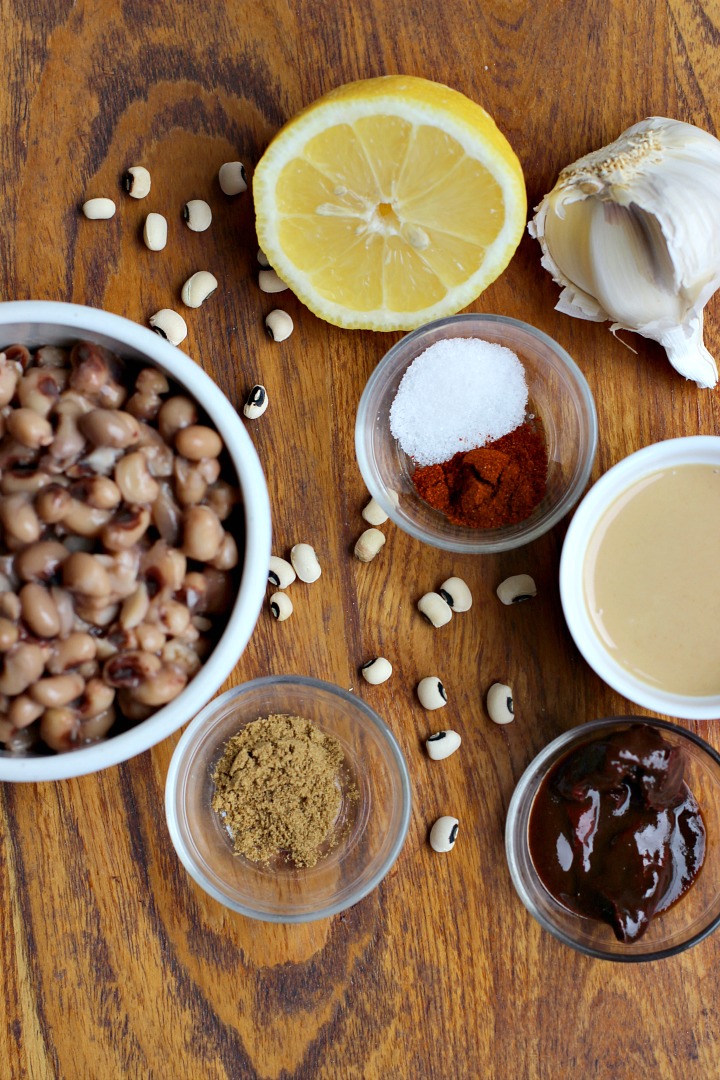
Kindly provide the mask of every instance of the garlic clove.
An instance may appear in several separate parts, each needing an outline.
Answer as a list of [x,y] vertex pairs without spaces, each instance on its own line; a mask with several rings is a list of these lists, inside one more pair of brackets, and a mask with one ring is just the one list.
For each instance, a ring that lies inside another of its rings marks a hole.
[[627,130],[615,142],[578,160],[562,171],[554,188],[540,203],[528,230],[542,244],[542,264],[563,288],[556,308],[563,313],[593,321],[612,320],[611,330],[628,329],[660,342],[677,371],[704,387],[715,385],[718,377],[716,363],[702,342],[702,309],[720,285],[720,140],[692,125],[660,117],[651,117]]

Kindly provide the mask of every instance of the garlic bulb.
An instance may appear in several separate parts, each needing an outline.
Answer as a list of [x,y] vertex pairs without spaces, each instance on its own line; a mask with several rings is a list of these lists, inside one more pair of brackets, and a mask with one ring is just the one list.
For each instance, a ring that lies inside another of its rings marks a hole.
[[616,141],[563,169],[552,191],[543,198],[528,229],[542,246],[542,264],[563,287],[556,310],[591,321],[614,320],[610,330],[628,329],[659,342],[666,350],[671,363],[683,375],[703,387],[714,386],[718,378],[717,364],[703,344],[703,308],[720,284],[720,140],[691,124],[660,117],[651,117],[627,129]]

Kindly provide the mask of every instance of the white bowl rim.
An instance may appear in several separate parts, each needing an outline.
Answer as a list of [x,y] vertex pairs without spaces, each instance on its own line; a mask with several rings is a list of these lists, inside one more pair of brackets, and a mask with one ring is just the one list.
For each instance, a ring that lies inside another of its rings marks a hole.
[[[394,734],[376,711],[361,698],[335,684],[312,677],[299,675],[268,675],[251,680],[229,690],[207,704],[184,731],[173,753],[167,775],[165,790],[165,814],[169,833],[179,859],[192,879],[215,900],[241,915],[264,922],[295,924],[331,917],[353,906],[377,887],[393,866],[403,848],[408,832],[412,806],[411,784],[406,759]],[[302,685],[339,697],[359,709],[378,731],[388,745],[399,772],[402,798],[402,812],[397,836],[388,854],[371,878],[348,900],[313,911],[294,915],[261,912],[248,906],[236,903],[218,889],[204,875],[190,855],[180,833],[175,804],[180,766],[187,750],[196,740],[211,714],[242,693],[259,688],[280,685]]]
[[[580,497],[590,477],[597,449],[598,435],[597,412],[592,392],[584,374],[565,348],[543,331],[528,323],[512,317],[487,313],[465,312],[428,322],[406,334],[385,353],[371,374],[362,392],[357,411],[355,429],[355,444],[356,458],[363,479],[369,492],[397,526],[412,537],[430,546],[463,554],[494,554],[525,546],[551,530],[572,508]],[[521,529],[511,538],[501,538],[472,541],[469,530],[468,542],[434,536],[398,514],[397,506],[387,497],[385,488],[378,484],[367,461],[364,446],[364,431],[368,421],[368,403],[373,389],[398,352],[414,340],[429,331],[464,323],[498,323],[513,327],[541,341],[562,361],[576,385],[578,393],[587,412],[588,421],[586,456],[572,489],[566,492],[546,519],[531,528]]]
[[564,616],[573,640],[586,661],[605,683],[636,705],[676,718],[695,720],[720,719],[720,695],[702,696],[681,695],[660,690],[638,678],[622,667],[607,653],[593,627],[585,602],[583,586],[584,558],[587,544],[601,516],[620,494],[641,477],[664,468],[689,464],[712,464],[720,467],[720,436],[695,435],[668,439],[648,445],[622,459],[608,470],[586,494],[576,510],[565,537],[560,560],[559,577],[560,595]]
[[[543,779],[552,764],[575,742],[579,743],[602,731],[624,725],[642,724],[680,736],[700,748],[720,767],[720,754],[699,735],[672,722],[652,717],[622,715],[603,718],[577,725],[565,731],[541,749],[524,770],[513,791],[507,813],[505,828],[505,850],[510,875],[518,896],[528,911],[544,929],[562,943],[592,958],[621,963],[638,963],[667,958],[685,951],[703,940],[716,930],[720,922],[720,915],[685,943],[669,948],[652,950],[642,953],[609,953],[577,941],[546,919],[539,910],[532,895],[525,887],[516,865],[514,831],[531,778],[542,768]],[[538,889],[545,888],[539,883]]]
[[[28,300],[0,302],[0,340],[6,324],[27,323],[29,330],[38,323],[51,324],[56,331],[67,332],[69,338],[97,335],[117,339],[119,353],[124,346],[148,357],[191,393],[216,424],[236,469],[244,503],[245,521],[245,551],[239,592],[224,631],[200,672],[174,701],[126,732],[64,754],[24,757],[0,754],[0,781],[31,782],[66,779],[85,775],[125,761],[161,742],[185,723],[211,697],[234,668],[257,622],[265,591],[271,544],[271,522],[269,498],[260,460],[245,427],[225,394],[193,359],[146,327],[101,309],[61,302]],[[192,386],[186,381],[192,373]]]

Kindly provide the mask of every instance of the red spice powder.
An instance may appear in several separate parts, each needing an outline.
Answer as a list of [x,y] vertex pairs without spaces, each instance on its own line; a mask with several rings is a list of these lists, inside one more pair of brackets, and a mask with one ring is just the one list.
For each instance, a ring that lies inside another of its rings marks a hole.
[[545,495],[548,464],[547,449],[541,423],[536,421],[524,423],[505,436],[481,448],[459,452],[446,462],[416,468],[412,478],[420,497],[445,515],[452,523],[476,528],[494,528],[515,524],[527,519]]

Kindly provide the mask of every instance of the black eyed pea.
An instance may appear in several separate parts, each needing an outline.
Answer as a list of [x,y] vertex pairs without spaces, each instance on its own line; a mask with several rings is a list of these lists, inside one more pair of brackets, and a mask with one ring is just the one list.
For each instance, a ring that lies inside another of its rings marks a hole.
[[54,435],[51,423],[33,409],[21,407],[13,410],[7,418],[7,429],[10,435],[18,442],[27,447],[34,449],[50,445],[53,441]]
[[33,583],[27,583],[21,589],[19,595],[21,606],[22,618],[29,630],[38,638],[52,638],[58,636],[60,629],[60,619],[57,607],[50,592],[41,584]]
[[208,203],[203,200],[195,199],[187,202],[183,208],[183,217],[189,229],[194,232],[201,232],[208,229],[212,221],[212,212]]
[[297,576],[292,564],[283,559],[276,556],[271,556],[269,561],[268,580],[270,584],[279,589],[285,589],[295,581]]
[[386,541],[384,534],[374,527],[366,530],[361,534],[356,543],[354,549],[354,555],[360,561],[366,563],[372,561],[384,545]]
[[62,577],[64,587],[73,593],[79,593],[84,596],[103,599],[109,596],[112,590],[112,586],[109,574],[105,567],[96,556],[87,552],[77,551],[69,554],[62,564]]
[[143,232],[143,239],[147,248],[152,251],[160,251],[164,249],[167,243],[167,234],[168,230],[166,217],[158,213],[152,212],[147,215],[144,225]]
[[435,592],[431,592],[423,595],[417,603],[417,607],[420,612],[433,627],[438,628],[448,623],[452,617],[452,609],[441,595]]
[[260,269],[258,280],[259,287],[262,292],[270,294],[279,293],[287,290],[288,286],[278,275],[272,268]]
[[214,568],[225,571],[233,569],[238,564],[239,558],[239,554],[236,542],[232,534],[226,531],[217,554],[210,563]]
[[461,738],[459,734],[453,730],[449,729],[436,732],[427,739],[425,744],[428,755],[432,760],[443,760],[447,758],[457,751],[461,744]]
[[504,725],[514,721],[514,705],[512,691],[510,687],[504,684],[494,683],[488,690],[486,702],[488,714],[493,722],[499,725]]
[[294,324],[290,315],[285,311],[281,309],[273,309],[265,318],[265,325],[268,336],[275,342],[281,342],[287,339],[292,333],[294,328]]
[[383,524],[388,521],[388,516],[376,500],[372,497],[361,512],[362,516],[370,525],[375,526]]
[[303,582],[312,583],[320,577],[322,571],[313,547],[305,542],[293,546],[290,553],[290,560],[298,578]]
[[355,556],[362,563],[371,563],[373,558],[378,554],[384,543],[385,539],[380,529],[365,529],[357,539],[354,550]]
[[277,591],[269,597],[269,605],[271,613],[278,622],[282,622],[289,618],[293,611],[293,605],[289,596],[285,592]]
[[107,220],[114,216],[116,208],[114,201],[112,199],[103,197],[98,197],[89,199],[83,203],[82,212],[87,219],[94,220]]
[[447,693],[443,684],[439,678],[435,676],[430,676],[422,679],[418,684],[416,690],[418,698],[423,707],[430,711],[436,710],[445,706],[448,700]]
[[451,577],[442,583],[438,590],[439,594],[453,610],[453,612],[467,612],[472,606],[472,596],[466,583],[460,577]]
[[175,447],[182,456],[191,461],[198,461],[208,458],[217,458],[221,452],[223,445],[220,435],[212,428],[202,425],[193,424],[186,426],[178,431],[175,437]]
[[534,580],[529,574],[513,575],[501,582],[496,591],[498,597],[504,605],[510,605],[530,599],[537,595],[537,588]]
[[429,838],[429,842],[432,849],[439,853],[446,853],[452,850],[456,842],[459,829],[459,822],[457,818],[450,816],[442,816],[435,821],[430,831]]
[[247,397],[243,409],[244,416],[250,419],[255,419],[263,415],[268,406],[268,397],[265,387],[261,384],[256,384],[251,389]]
[[182,551],[189,558],[202,562],[210,562],[218,554],[224,538],[224,530],[215,512],[206,506],[195,505],[184,509],[182,522],[183,530],[183,540]]
[[187,336],[187,325],[181,315],[172,309],[161,309],[149,318],[149,326],[158,334],[173,345],[178,346]]
[[153,503],[158,496],[160,490],[158,482],[154,479],[149,471],[147,457],[139,450],[124,455],[118,462],[115,468],[114,476],[115,482],[124,500],[129,504]]
[[256,257],[257,261],[261,268],[266,269],[270,268],[270,263],[267,257],[262,249],[258,248]]
[[13,697],[23,693],[41,677],[45,664],[45,653],[39,645],[22,642],[3,655],[2,671],[0,675],[0,693]]
[[224,163],[219,169],[218,178],[220,187],[224,194],[232,196],[240,194],[247,190],[247,177],[243,163],[238,161]]
[[12,699],[8,711],[8,718],[16,729],[24,729],[40,717],[43,713],[45,707],[34,700],[26,694],[22,694]]
[[365,662],[361,667],[361,673],[366,682],[372,685],[378,685],[385,682],[391,677],[393,669],[391,664],[385,657],[375,657]]
[[122,174],[121,183],[124,191],[133,198],[138,199],[144,198],[149,194],[151,187],[151,177],[149,172],[144,166],[131,166]]
[[181,299],[186,306],[192,308],[199,308],[205,300],[214,294],[218,287],[218,282],[214,275],[207,271],[203,270],[195,273],[184,283],[181,292]]
[[138,421],[130,414],[117,409],[94,408],[78,418],[78,427],[87,440],[95,447],[108,447],[118,449],[124,449],[137,443],[140,439],[140,429]]
[[7,652],[17,643],[19,635],[19,631],[14,622],[4,616],[0,616],[0,652]]
[[42,678],[33,684],[29,689],[29,695],[31,699],[46,708],[60,708],[68,705],[82,694],[85,687],[85,679],[77,673],[69,673],[60,675]]

